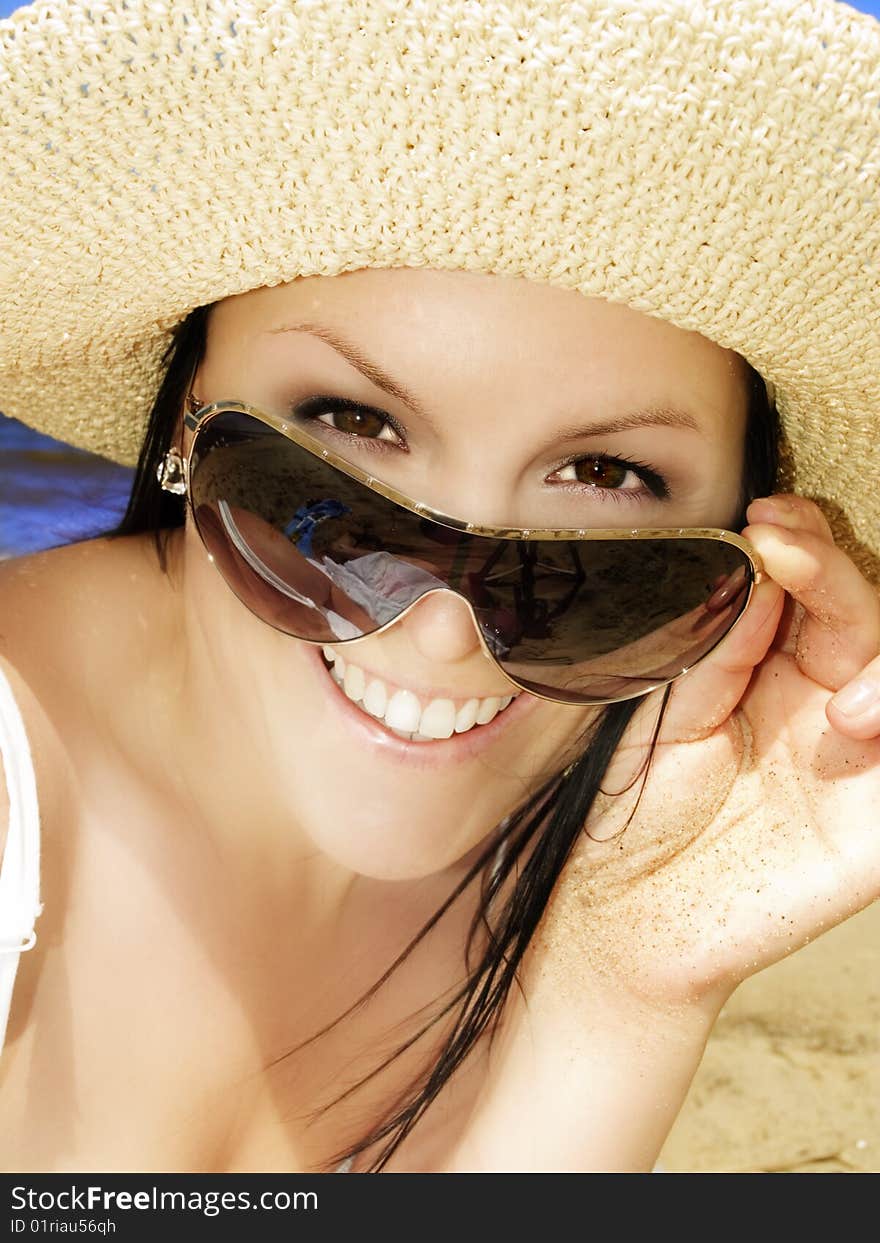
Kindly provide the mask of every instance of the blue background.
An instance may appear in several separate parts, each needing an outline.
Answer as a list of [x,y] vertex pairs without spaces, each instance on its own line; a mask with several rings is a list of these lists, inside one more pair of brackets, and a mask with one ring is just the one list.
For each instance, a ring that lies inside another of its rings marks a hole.
[[[86,539],[115,525],[126,509],[133,471],[43,436],[0,414],[0,558],[16,555]],[[880,0],[863,0],[850,6],[880,18]],[[0,19],[24,6],[0,0]]]

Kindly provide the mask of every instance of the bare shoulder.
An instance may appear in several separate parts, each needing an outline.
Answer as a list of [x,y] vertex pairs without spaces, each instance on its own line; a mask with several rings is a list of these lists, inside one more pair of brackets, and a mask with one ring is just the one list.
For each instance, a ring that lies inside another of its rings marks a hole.
[[[141,537],[87,541],[0,562],[0,664],[20,711],[33,758],[43,819],[52,822],[51,808],[64,794],[67,746],[74,734],[81,736],[86,718],[96,741],[110,724],[102,709],[102,689],[119,676],[119,663],[124,647],[131,655],[126,623],[125,585],[146,574],[145,540]],[[0,825],[8,821],[8,796],[4,780],[0,806]]]
[[[8,789],[8,780],[2,750],[0,750],[0,861],[4,854],[10,818],[10,799]],[[0,672],[6,675],[7,681],[11,682],[12,672],[7,663],[0,656]]]
[[162,577],[150,535],[86,541],[0,563],[0,662],[20,711],[35,770],[43,836],[53,845],[43,862],[49,869],[63,857],[74,829],[84,821],[77,813],[87,807],[96,793],[84,776],[110,764],[115,772],[123,769],[125,757],[119,734],[121,722],[130,717],[130,699],[152,651],[161,640]]
[[8,660],[28,680],[40,682],[50,701],[74,684],[87,692],[97,676],[106,674],[115,657],[131,658],[131,643],[141,618],[141,629],[162,578],[151,537],[140,535],[115,539],[99,538],[0,562],[0,656]]
[[[57,893],[57,901],[44,902],[46,913],[40,920],[41,941],[58,932],[60,916],[66,905],[69,874],[88,819],[83,813],[94,795],[83,777],[83,771],[100,769],[103,755],[120,755],[115,740],[114,700],[123,697],[141,653],[135,651],[132,636],[143,621],[143,612],[149,606],[142,600],[138,603],[136,585],[149,577],[144,538],[99,539],[0,562],[0,666],[18,706],[36,776],[41,838],[41,880],[43,893]],[[0,840],[5,841],[9,820],[9,795],[5,779],[0,783]],[[14,1037],[17,1023],[10,1023],[10,1036]],[[141,610],[141,622],[131,612]]]
[[[193,972],[167,980],[177,947],[162,926],[163,895],[150,870],[156,841],[174,817],[130,759],[117,725],[130,712],[156,614],[161,574],[150,537],[90,541],[0,563],[0,661],[21,713],[35,769],[40,817],[40,897],[44,908],[36,923],[37,943],[19,961],[5,1046],[0,1057],[0,1168],[48,1170],[137,1167],[163,1145],[173,1166],[184,1168],[197,1135],[185,1129],[173,1139],[167,1129],[175,1108],[164,1093],[141,1088],[159,1082],[170,1052],[170,991],[186,992]],[[200,1078],[183,1050],[182,1066],[198,1086]],[[173,1095],[182,1085],[165,1070],[166,1090]]]
[[[71,557],[54,558],[51,553],[0,561],[0,667],[22,719],[36,774],[41,810],[45,816],[61,787],[61,774],[58,721],[53,721],[53,691],[60,692],[64,679],[57,676],[64,664],[64,652],[72,646],[64,638],[58,648],[59,615],[57,599],[52,598],[52,589],[59,584],[53,569],[61,562],[69,569]],[[8,829],[10,805],[6,768],[0,756],[0,843],[4,847]],[[54,626],[55,642],[50,638]]]

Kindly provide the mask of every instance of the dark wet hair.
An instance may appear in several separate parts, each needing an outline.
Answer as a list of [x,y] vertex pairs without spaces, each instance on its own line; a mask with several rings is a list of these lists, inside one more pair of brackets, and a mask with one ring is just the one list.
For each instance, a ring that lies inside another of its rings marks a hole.
[[[347,1012],[275,1061],[279,1061],[319,1038],[372,996],[466,890],[480,876],[480,900],[465,943],[465,962],[470,965],[480,930],[488,940],[458,991],[422,1028],[361,1081],[321,1107],[313,1117],[347,1097],[380,1072],[444,1018],[457,1010],[457,1019],[436,1058],[389,1109],[387,1115],[354,1144],[328,1157],[324,1169],[385,1141],[364,1172],[379,1172],[487,1031],[491,1042],[512,983],[520,984],[516,971],[568,858],[580,837],[612,756],[641,701],[637,699],[605,706],[579,739],[579,758],[536,790],[486,840],[487,844],[456,889],[376,983]],[[177,327],[163,362],[163,379],[150,415],[126,511],[118,526],[104,535],[111,538],[153,531],[161,569],[167,573],[167,537],[185,521],[184,499],[159,488],[156,470],[172,442],[190,383],[205,353],[210,305],[194,309]],[[779,422],[761,376],[743,359],[748,408],[743,469],[736,530],[745,526],[745,512],[751,499],[774,491],[779,463]],[[642,779],[646,777],[670,692],[665,688]],[[495,911],[495,899],[511,875],[517,878],[502,906]]]

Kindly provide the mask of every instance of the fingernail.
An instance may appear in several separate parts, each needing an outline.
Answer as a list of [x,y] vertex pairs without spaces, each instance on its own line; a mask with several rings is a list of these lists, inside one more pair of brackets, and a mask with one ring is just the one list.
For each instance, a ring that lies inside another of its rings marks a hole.
[[866,679],[857,679],[843,688],[832,697],[831,702],[841,713],[847,716],[858,716],[865,712],[875,704],[880,698],[880,684]]
[[757,499],[754,503],[758,513],[763,516],[763,520],[784,525],[797,516],[796,506],[787,498],[775,495],[770,497]]

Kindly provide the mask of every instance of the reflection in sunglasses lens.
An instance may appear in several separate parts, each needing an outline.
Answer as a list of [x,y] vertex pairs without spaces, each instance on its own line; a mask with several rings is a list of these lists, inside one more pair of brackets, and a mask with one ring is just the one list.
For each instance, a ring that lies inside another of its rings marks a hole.
[[715,538],[613,538],[589,540],[515,540],[476,535],[451,528],[402,507],[244,411],[226,410],[210,418],[196,436],[190,463],[190,497],[199,533],[230,588],[255,615],[283,632],[311,641],[334,642],[369,634],[396,620],[426,592],[450,588],[470,602],[487,647],[505,672],[525,689],[565,702],[583,703],[632,697],[678,676],[717,644],[741,614],[752,582],[750,562],[734,544]]

